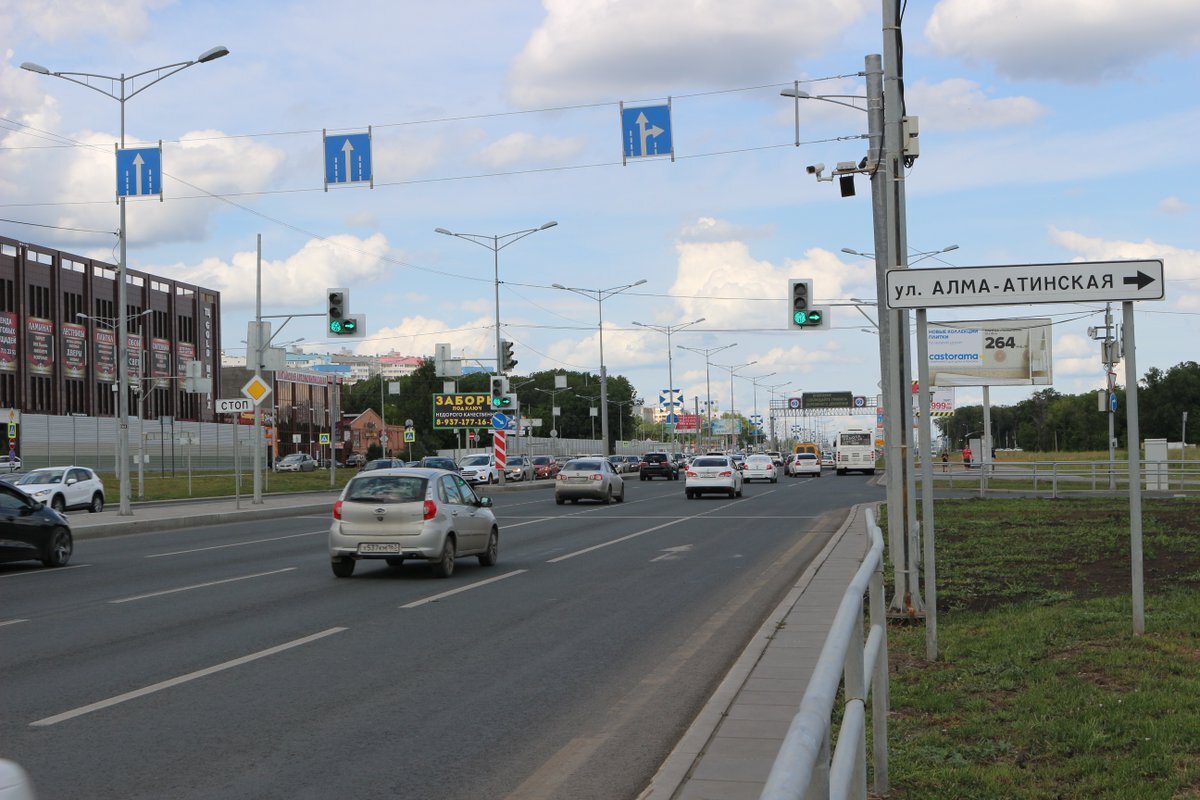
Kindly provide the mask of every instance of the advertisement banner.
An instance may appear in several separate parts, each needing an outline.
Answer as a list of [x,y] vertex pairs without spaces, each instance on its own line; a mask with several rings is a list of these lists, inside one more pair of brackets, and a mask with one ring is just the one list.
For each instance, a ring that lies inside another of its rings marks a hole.
[[114,330],[97,328],[94,331],[94,368],[96,380],[111,383],[116,382],[116,335]]
[[[930,394],[930,410],[932,419],[953,416],[955,409],[955,395],[953,387],[932,387]],[[912,405],[914,417],[920,417],[919,398],[919,390],[916,382],[913,383]]]
[[143,346],[141,334],[131,333],[127,335],[127,356],[128,372],[130,376],[139,378],[143,377],[143,365],[142,361],[143,355]]
[[161,388],[171,386],[171,346],[170,340],[151,338],[151,376],[157,379],[154,386]]
[[433,395],[433,430],[445,430],[459,428],[491,428],[494,411],[490,406],[491,396],[485,393],[449,393]]
[[13,312],[0,312],[0,372],[15,372],[17,368],[17,315]]
[[26,342],[27,366],[31,375],[49,375],[53,374],[54,354],[54,323],[50,320],[30,317],[26,321]]
[[62,370],[65,378],[84,379],[87,375],[87,351],[86,330],[85,326],[72,323],[62,323]]
[[740,434],[741,430],[740,419],[733,420],[725,419],[714,419],[711,424],[711,435],[718,436],[736,434]]
[[187,363],[196,359],[196,347],[194,344],[185,342],[178,342],[176,346],[176,376],[182,376],[186,375]]
[[679,414],[677,422],[674,429],[676,433],[695,433],[699,431],[699,425],[701,416],[697,414]]
[[928,333],[930,386],[1048,385],[1052,384],[1052,324],[1049,318],[1033,319],[985,320],[942,323],[929,323]]

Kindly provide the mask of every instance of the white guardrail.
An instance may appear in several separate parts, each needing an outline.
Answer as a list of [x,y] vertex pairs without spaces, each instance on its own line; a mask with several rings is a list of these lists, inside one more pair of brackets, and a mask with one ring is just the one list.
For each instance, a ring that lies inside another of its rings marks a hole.
[[[888,792],[887,714],[889,705],[887,627],[883,589],[883,535],[870,508],[866,512],[870,546],[862,564],[846,590],[797,713],[792,721],[759,800],[814,800],[818,798],[867,798],[866,699],[871,697],[873,792],[880,797]],[[838,737],[830,759],[832,719],[839,688],[844,685],[844,704]],[[863,619],[864,597],[869,591],[869,631],[864,642]]]

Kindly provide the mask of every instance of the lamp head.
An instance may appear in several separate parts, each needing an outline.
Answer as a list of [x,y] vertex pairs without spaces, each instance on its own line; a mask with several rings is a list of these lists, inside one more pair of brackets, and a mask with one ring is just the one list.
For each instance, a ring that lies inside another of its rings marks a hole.
[[50,70],[42,65],[32,62],[25,62],[20,65],[22,69],[41,74],[48,75],[50,74]]
[[228,55],[230,51],[224,46],[216,46],[204,52],[196,59],[197,63],[206,63]]
[[439,227],[435,229],[435,233],[446,235],[453,235],[452,232],[444,228]]
[[638,281],[631,285],[631,288],[634,287],[647,283],[647,279],[642,279]]
[[548,221],[539,227],[539,230],[545,230],[556,226],[559,224],[555,221]]

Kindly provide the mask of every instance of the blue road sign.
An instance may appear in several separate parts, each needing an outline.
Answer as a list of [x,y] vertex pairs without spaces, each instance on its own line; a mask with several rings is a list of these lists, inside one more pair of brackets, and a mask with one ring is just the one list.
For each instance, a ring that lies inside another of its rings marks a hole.
[[1118,405],[1117,395],[1114,393],[1110,393],[1109,400],[1109,405],[1111,412],[1115,413],[1117,411]]
[[161,147],[152,148],[138,148],[118,149],[116,153],[117,175],[117,197],[130,197],[162,194],[161,166]]
[[669,105],[626,108],[621,109],[623,150],[626,158],[673,156],[673,143],[671,125],[670,109]]
[[325,169],[325,185],[372,181],[371,134],[367,133],[326,135],[324,141]]
[[492,421],[492,427],[496,430],[505,430],[509,427],[510,419],[506,414],[499,412],[493,414]]
[[674,424],[678,423],[678,415],[673,413],[666,414],[665,420],[667,424]]

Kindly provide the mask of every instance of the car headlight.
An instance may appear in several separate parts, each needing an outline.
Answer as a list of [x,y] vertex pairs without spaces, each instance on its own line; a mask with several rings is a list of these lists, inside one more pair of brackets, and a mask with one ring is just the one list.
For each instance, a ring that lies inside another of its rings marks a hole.
[[49,494],[54,490],[50,489],[42,489],[34,492],[32,496],[37,497],[45,496]]

